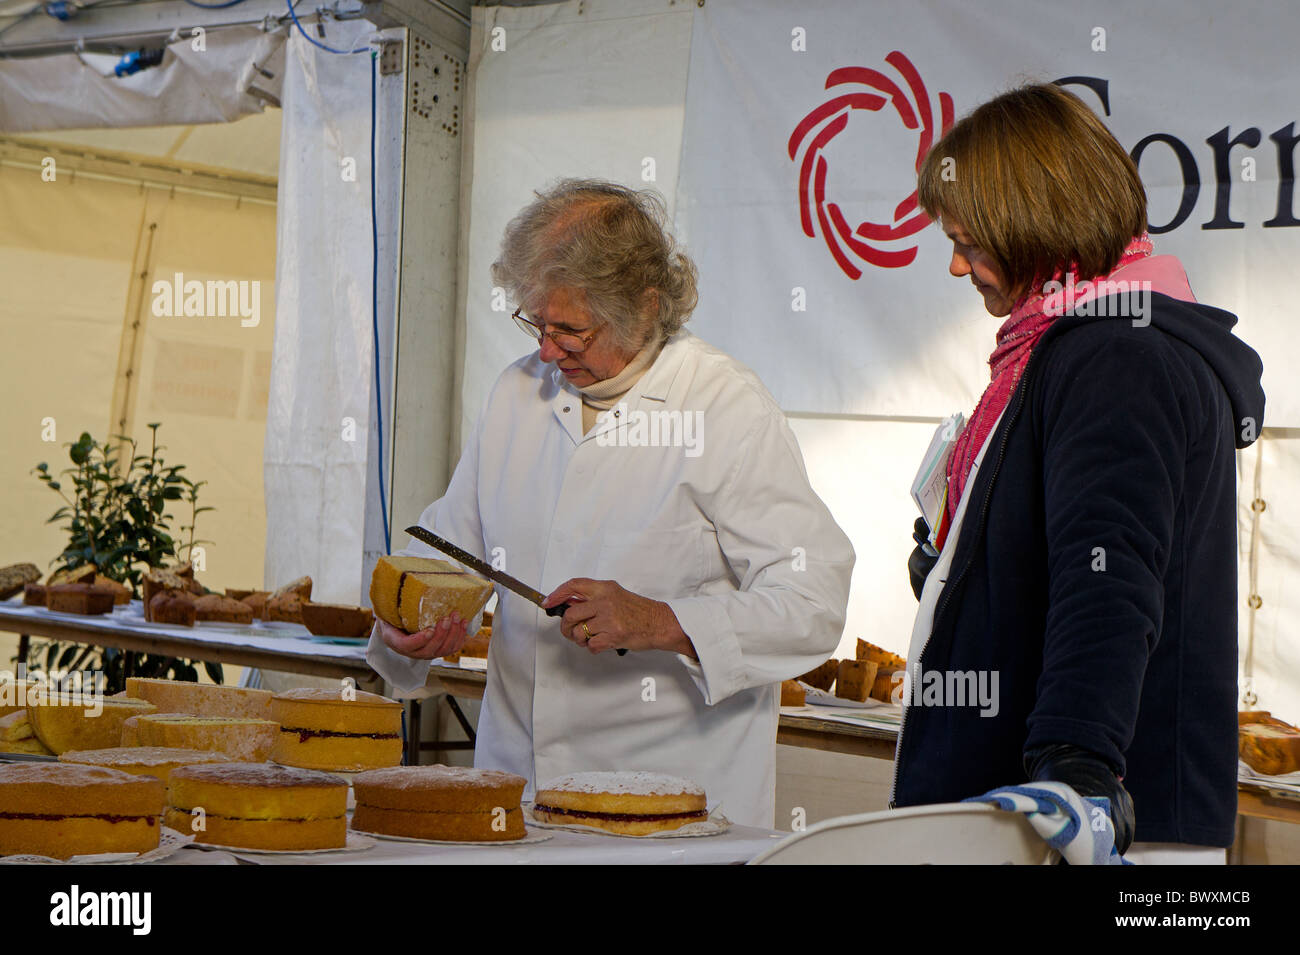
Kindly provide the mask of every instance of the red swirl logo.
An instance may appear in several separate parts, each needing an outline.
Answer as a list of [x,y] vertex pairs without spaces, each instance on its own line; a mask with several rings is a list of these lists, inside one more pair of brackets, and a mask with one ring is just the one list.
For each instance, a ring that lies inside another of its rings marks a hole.
[[[918,168],[936,138],[934,116],[928,92],[917,70],[904,54],[894,50],[885,59],[901,75],[911,98],[898,83],[877,70],[861,67],[846,67],[833,70],[826,79],[825,89],[846,88],[812,110],[798,124],[787,143],[790,160],[800,162],[798,193],[802,228],[806,236],[817,237],[818,228],[832,256],[845,274],[856,281],[863,273],[854,261],[883,268],[898,268],[912,263],[918,248],[886,249],[879,246],[914,235],[931,221],[919,207],[916,190],[896,206],[892,223],[864,221],[852,229],[839,205],[826,199],[825,189],[828,169],[824,148],[846,128],[851,110],[879,111],[889,101],[908,130],[920,130],[914,168]],[[938,94],[940,119],[939,138],[952,126],[953,100],[947,92]]]

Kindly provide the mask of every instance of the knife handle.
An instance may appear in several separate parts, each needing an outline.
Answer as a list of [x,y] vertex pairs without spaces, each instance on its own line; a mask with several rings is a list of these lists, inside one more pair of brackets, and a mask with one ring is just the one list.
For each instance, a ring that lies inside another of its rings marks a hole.
[[[547,609],[544,612],[549,616],[555,617],[562,616],[570,607],[568,603],[563,603]],[[628,651],[620,647],[616,652],[620,656],[626,655]]]

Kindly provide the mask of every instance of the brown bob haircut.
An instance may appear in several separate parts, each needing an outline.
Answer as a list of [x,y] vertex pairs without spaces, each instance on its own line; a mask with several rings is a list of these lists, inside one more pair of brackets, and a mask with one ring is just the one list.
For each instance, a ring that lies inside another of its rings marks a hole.
[[1077,282],[1103,276],[1114,269],[1129,242],[1147,230],[1146,195],[1135,164],[1099,118],[1078,97],[1054,84],[1032,84],[1017,88],[984,103],[954,125],[928,152],[918,173],[918,199],[931,218],[954,217],[999,268],[1014,299],[1073,268]]

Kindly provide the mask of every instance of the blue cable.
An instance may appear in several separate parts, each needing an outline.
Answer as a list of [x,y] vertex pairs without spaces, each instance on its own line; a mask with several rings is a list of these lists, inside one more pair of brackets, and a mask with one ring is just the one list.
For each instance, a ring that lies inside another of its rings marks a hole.
[[348,55],[365,52],[371,52],[369,45],[352,50],[340,50],[320,42],[310,36],[297,18],[294,8],[294,0],[286,0],[288,6],[289,14],[302,36],[312,44],[330,53]]
[[372,50],[371,65],[370,177],[372,241],[372,325],[375,374],[379,483],[385,547],[385,551],[391,553],[389,517],[387,512],[383,450],[382,379],[380,373],[380,350],[378,316],[378,237],[376,201],[376,55]]

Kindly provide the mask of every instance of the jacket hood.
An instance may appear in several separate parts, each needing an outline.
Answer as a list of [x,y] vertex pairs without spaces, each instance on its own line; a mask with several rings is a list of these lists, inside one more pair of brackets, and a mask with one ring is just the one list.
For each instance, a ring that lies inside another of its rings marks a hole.
[[1229,397],[1236,423],[1235,443],[1238,449],[1247,447],[1258,438],[1264,422],[1265,396],[1262,386],[1262,360],[1256,351],[1231,332],[1238,320],[1234,314],[1214,307],[1158,296],[1164,300],[1161,307],[1152,309],[1152,324],[1195,349],[1214,370]]
[[[1087,319],[1121,315],[1139,325],[1145,321],[1196,350],[1214,370],[1229,398],[1234,414],[1236,448],[1246,448],[1258,438],[1264,422],[1265,398],[1261,383],[1262,361],[1256,351],[1231,332],[1238,320],[1233,313],[1194,301],[1185,273],[1175,256],[1152,256],[1112,273],[1107,281],[1118,280],[1118,285],[1083,283],[1080,294],[1064,287],[1046,300],[1047,308],[1058,307],[1069,317]],[[1095,300],[1104,295],[1128,298],[1106,306]]]

